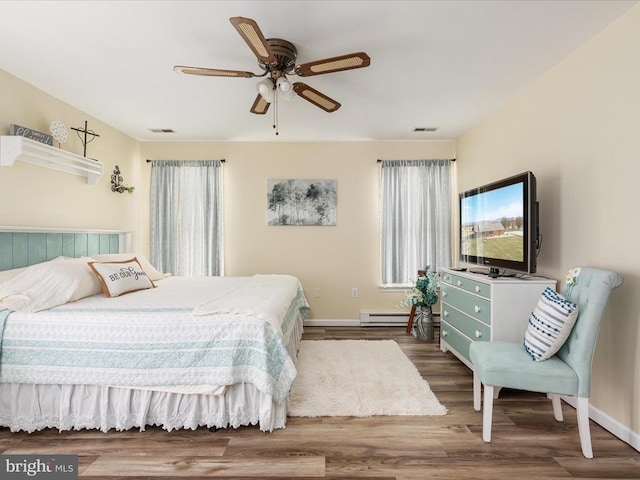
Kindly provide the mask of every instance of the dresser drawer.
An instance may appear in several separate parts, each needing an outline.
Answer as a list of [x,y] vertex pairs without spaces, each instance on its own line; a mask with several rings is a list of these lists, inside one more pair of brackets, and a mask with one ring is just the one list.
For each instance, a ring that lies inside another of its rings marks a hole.
[[442,276],[442,283],[452,285],[485,298],[490,299],[491,297],[491,285],[475,280],[467,278],[446,272]]
[[470,340],[462,335],[449,324],[445,320],[441,319],[441,339],[462,355],[468,360],[470,360],[469,353]]
[[481,321],[487,325],[491,324],[491,301],[458,289],[446,284],[441,284],[441,291],[442,297],[441,302],[451,305],[455,305],[457,309]]
[[457,310],[450,305],[443,302],[441,310],[441,320],[445,321],[452,326],[474,341],[490,341],[490,328],[489,326],[466,315]]

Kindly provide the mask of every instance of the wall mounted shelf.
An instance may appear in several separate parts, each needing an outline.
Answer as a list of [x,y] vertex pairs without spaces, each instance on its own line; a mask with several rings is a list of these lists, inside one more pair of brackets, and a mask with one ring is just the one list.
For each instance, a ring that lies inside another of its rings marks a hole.
[[97,183],[103,173],[103,167],[102,163],[55,147],[20,136],[0,136],[0,166],[12,166],[15,161],[21,161],[57,170],[76,175],[86,177],[87,183],[92,185]]

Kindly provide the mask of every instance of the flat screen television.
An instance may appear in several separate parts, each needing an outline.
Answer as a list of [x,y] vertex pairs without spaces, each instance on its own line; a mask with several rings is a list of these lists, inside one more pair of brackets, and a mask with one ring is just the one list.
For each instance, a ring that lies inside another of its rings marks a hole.
[[538,228],[538,204],[536,200],[536,180],[534,174],[529,171],[466,191],[459,195],[460,206],[460,261],[489,268],[480,270],[492,276],[514,275],[516,273],[535,274],[539,233]]

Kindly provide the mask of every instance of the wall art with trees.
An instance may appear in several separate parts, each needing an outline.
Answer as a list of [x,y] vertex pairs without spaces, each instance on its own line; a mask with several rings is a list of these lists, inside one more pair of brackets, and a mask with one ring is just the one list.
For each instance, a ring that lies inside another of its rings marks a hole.
[[268,199],[268,225],[315,226],[335,226],[337,222],[337,181],[322,179],[311,180],[303,179],[269,179],[267,195]]

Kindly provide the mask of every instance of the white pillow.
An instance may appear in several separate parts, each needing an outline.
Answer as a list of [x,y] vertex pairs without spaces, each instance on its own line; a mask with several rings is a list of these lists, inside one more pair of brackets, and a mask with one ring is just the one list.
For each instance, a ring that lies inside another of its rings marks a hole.
[[558,352],[569,336],[578,316],[578,305],[566,299],[548,286],[543,292],[530,318],[524,341],[524,345],[526,350],[536,362],[546,360]]
[[19,275],[27,269],[29,267],[22,267],[20,268],[1,271],[0,272],[0,285],[5,283]]
[[55,259],[27,267],[19,275],[0,286],[0,307],[23,313],[31,313],[51,308],[86,297],[100,293],[101,287],[99,282],[87,264],[93,258],[87,257],[72,259],[59,257]]
[[105,296],[113,297],[139,290],[153,288],[155,287],[154,283],[150,280],[135,257],[127,261],[119,262],[89,262],[88,265],[95,273],[102,287]]
[[137,253],[116,253],[114,254],[104,254],[92,255],[92,258],[99,262],[120,262],[130,260],[135,257],[140,265],[151,281],[159,281],[172,275],[159,272],[148,260],[148,259],[141,254]]

